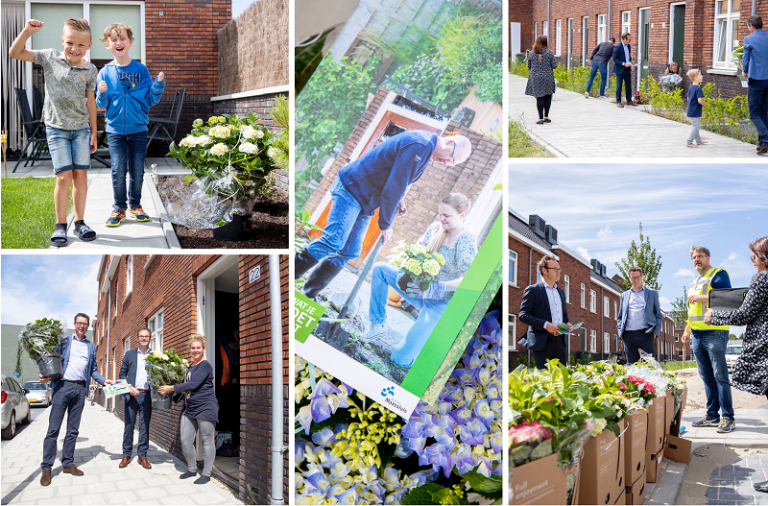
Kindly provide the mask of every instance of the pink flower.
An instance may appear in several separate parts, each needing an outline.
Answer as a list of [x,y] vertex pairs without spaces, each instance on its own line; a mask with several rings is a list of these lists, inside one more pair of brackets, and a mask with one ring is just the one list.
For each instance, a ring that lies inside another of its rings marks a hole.
[[533,421],[531,422],[524,422],[518,425],[511,427],[509,433],[512,445],[516,446],[527,443],[529,444],[546,440],[553,438],[552,436],[550,428],[542,427],[540,421]]
[[628,390],[628,386],[626,384],[622,382],[617,385],[620,390]]

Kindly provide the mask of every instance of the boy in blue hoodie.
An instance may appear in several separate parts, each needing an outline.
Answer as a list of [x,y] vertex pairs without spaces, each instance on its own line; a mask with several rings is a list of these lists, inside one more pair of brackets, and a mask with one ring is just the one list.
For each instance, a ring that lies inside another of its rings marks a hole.
[[[160,102],[165,85],[165,76],[161,71],[154,83],[146,66],[131,59],[129,50],[133,42],[132,30],[128,25],[121,23],[112,23],[105,30],[101,40],[116,58],[99,71],[96,104],[101,109],[106,109],[105,117],[112,168],[112,181],[114,197],[113,211],[105,225],[112,227],[118,226],[125,217],[128,203],[128,211],[137,221],[146,222],[150,218],[143,210],[140,204],[147,144],[148,114],[150,107]],[[126,173],[130,173],[130,185],[126,191]]]

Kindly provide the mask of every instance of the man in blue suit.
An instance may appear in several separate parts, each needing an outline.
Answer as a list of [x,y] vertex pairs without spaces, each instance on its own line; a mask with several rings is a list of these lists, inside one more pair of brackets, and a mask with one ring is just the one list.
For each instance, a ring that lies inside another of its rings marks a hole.
[[768,33],[762,29],[763,22],[761,17],[755,15],[748,18],[747,23],[750,34],[744,38],[742,68],[744,78],[748,80],[748,94],[749,116],[757,130],[759,139],[757,150],[759,155],[768,153]]
[[624,84],[627,105],[637,106],[637,102],[632,99],[631,72],[632,68],[631,47],[631,34],[627,32],[621,35],[622,42],[613,47],[613,60],[614,64],[613,71],[617,76],[616,87],[616,101],[618,107],[623,108],[621,97],[622,83]]
[[118,468],[125,468],[131,461],[133,445],[133,436],[137,413],[139,417],[139,437],[137,449],[138,462],[144,469],[151,469],[151,465],[146,458],[149,445],[149,430],[152,411],[151,395],[145,361],[151,351],[149,345],[151,338],[151,331],[143,327],[138,333],[139,347],[125,353],[119,373],[120,379],[126,379],[130,385],[130,394],[123,394],[124,406],[124,420],[123,457]]
[[654,354],[654,340],[662,329],[663,315],[660,305],[658,291],[643,285],[643,270],[637,266],[632,266],[628,272],[632,288],[622,293],[620,303],[620,309],[617,319],[618,334],[623,339],[628,363],[635,363],[640,359],[639,348],[647,353]]
[[567,364],[567,348],[564,335],[557,326],[563,323],[570,325],[567,311],[564,291],[556,284],[560,279],[562,271],[559,263],[553,255],[546,255],[538,263],[541,281],[525,288],[519,314],[519,320],[529,326],[527,333],[525,346],[533,352],[537,369],[545,369],[548,360],[558,359],[563,365]]
[[412,184],[420,178],[430,160],[448,166],[453,166],[465,162],[471,154],[472,147],[469,139],[461,135],[439,137],[436,133],[415,130],[398,134],[386,140],[340,170],[330,189],[333,201],[322,236],[309,244],[305,250],[296,255],[295,268],[295,280],[313,269],[303,286],[303,294],[313,300],[341,271],[347,262],[361,255],[363,242],[370,220],[375,211],[379,209],[378,224],[384,243],[392,237],[391,227],[396,217],[404,216],[406,211],[403,199]]
[[[42,470],[40,482],[43,487],[51,484],[51,470],[57,454],[57,440],[65,413],[67,414],[67,430],[63,445],[61,462],[63,466],[63,472],[78,476],[85,474],[73,464],[76,440],[79,434],[79,426],[91,377],[102,385],[114,383],[112,380],[107,380],[97,371],[96,354],[96,346],[85,337],[90,321],[88,314],[78,313],[75,317],[75,333],[62,338],[61,349],[63,378],[51,382],[53,393],[48,431],[44,440]],[[39,375],[40,383],[47,383],[51,378]]]

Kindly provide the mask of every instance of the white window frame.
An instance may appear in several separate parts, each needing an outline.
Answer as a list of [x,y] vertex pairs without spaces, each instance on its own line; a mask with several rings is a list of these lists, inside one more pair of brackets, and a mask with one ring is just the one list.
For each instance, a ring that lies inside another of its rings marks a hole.
[[610,301],[608,296],[604,296],[604,309],[603,313],[605,318],[610,318]]
[[547,36],[548,40],[548,44],[549,42],[549,38],[548,27],[549,29],[548,21],[546,20],[542,22],[542,34]]
[[611,353],[610,334],[609,332],[604,332],[604,334],[603,349],[604,353]]
[[562,20],[558,19],[556,22],[556,52],[556,56],[561,56],[562,52]]
[[598,14],[597,19],[597,44],[607,41],[607,37],[606,14]]
[[584,283],[582,283],[581,286],[580,299],[582,308],[586,309],[586,287]]
[[567,304],[570,304],[570,279],[568,275],[564,275],[564,286],[565,300]]
[[[713,67],[717,68],[736,69],[736,65],[733,64],[732,51],[736,46],[726,45],[726,57],[725,61],[718,60],[718,51],[719,33],[718,26],[723,20],[726,24],[726,34],[725,32],[726,41],[736,42],[738,46],[738,42],[733,40],[733,21],[735,20],[738,26],[740,18],[740,11],[733,12],[733,0],[715,0],[714,9],[715,13],[713,40]],[[728,12],[724,14],[718,14],[718,4],[724,1],[728,6]]]
[[590,311],[595,314],[597,314],[596,297],[596,291],[592,290],[590,290]]
[[535,22],[534,25],[534,40],[538,38],[539,34],[539,22]]
[[518,262],[519,256],[517,252],[510,250],[509,253],[509,263],[513,263],[514,267],[510,267],[509,280],[511,286],[518,287]]
[[517,346],[516,337],[516,333],[517,315],[513,314],[508,315],[509,327],[508,331],[509,333],[509,341],[510,351],[515,351]]
[[618,302],[614,300],[614,319],[617,319],[618,317]]
[[679,334],[675,334],[675,342],[679,342]]
[[[147,328],[150,330],[151,334],[150,346],[153,351],[163,351],[163,339],[164,317],[164,308],[162,308],[147,320]],[[160,324],[158,327],[158,320]]]
[[589,343],[590,347],[590,352],[594,353],[598,352],[596,350],[596,330],[591,330],[589,331],[590,341]]
[[123,304],[132,292],[133,282],[134,268],[134,260],[133,255],[129,255],[126,261],[126,292],[123,301]]
[[118,301],[119,287],[119,277],[115,275],[115,284],[114,303],[114,307],[113,318],[117,316]]
[[631,33],[631,10],[621,11],[621,33],[617,39],[619,39],[623,33]]
[[130,352],[131,340],[131,336],[129,336],[125,338],[124,343],[124,354],[126,354],[129,350]]

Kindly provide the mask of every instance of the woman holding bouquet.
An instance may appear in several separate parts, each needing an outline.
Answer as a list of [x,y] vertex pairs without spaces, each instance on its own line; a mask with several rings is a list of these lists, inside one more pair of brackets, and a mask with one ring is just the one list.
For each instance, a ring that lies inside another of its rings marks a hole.
[[216,452],[214,439],[215,433],[215,427],[218,422],[218,403],[215,396],[213,368],[209,362],[204,359],[205,345],[205,336],[197,334],[190,338],[190,350],[192,357],[192,362],[188,370],[185,383],[172,386],[166,385],[158,387],[159,393],[163,395],[170,393],[180,393],[184,395],[184,407],[180,421],[180,437],[182,448],[188,467],[188,472],[183,473],[180,478],[185,479],[197,475],[197,461],[194,443],[196,432],[200,430],[203,442],[204,466],[201,477],[196,480],[194,484],[204,484],[210,481],[210,476]]
[[466,196],[458,193],[451,193],[443,200],[438,210],[438,220],[429,227],[417,243],[424,246],[432,252],[441,254],[445,261],[436,281],[431,281],[428,288],[421,290],[418,282],[410,282],[404,292],[398,285],[398,280],[403,273],[395,266],[388,263],[379,263],[374,266],[372,274],[371,297],[369,310],[370,330],[363,340],[370,341],[382,337],[388,333],[386,325],[386,307],[388,287],[392,287],[411,304],[420,310],[419,316],[403,339],[395,346],[390,358],[393,362],[404,367],[410,367],[419,354],[473,261],[477,253],[477,238],[463,227],[470,203]]

